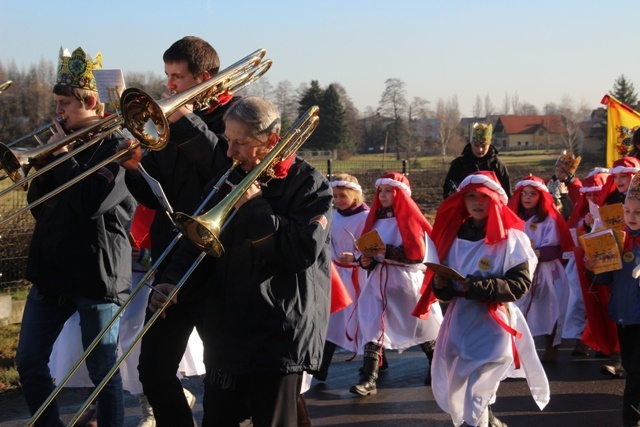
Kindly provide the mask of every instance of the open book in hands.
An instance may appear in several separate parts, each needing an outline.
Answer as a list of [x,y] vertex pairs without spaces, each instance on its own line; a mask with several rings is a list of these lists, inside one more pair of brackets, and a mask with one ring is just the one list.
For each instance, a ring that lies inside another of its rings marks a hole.
[[355,240],[355,244],[358,249],[362,254],[363,256],[372,258],[375,254],[385,253],[386,247],[377,230],[375,229],[364,234]]
[[460,282],[464,281],[465,277],[460,273],[454,269],[450,267],[440,264],[429,262],[425,262],[427,268],[434,272],[436,275],[440,276],[449,280]]

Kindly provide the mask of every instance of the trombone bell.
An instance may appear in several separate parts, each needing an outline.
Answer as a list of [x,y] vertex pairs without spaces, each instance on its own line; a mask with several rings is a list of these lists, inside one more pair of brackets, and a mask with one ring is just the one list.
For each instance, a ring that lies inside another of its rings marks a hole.
[[193,217],[183,213],[177,212],[175,216],[174,220],[180,231],[194,244],[201,250],[214,257],[222,257],[224,254],[224,249],[218,237],[220,233],[220,220],[215,218],[215,212],[207,218],[207,214],[202,215],[197,217]]

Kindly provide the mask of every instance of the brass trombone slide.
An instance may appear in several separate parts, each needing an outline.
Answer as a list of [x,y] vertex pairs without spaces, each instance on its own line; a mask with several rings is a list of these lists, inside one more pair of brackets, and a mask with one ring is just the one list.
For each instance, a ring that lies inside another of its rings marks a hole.
[[4,83],[0,84],[0,94],[7,90],[12,84],[13,82],[10,80],[9,80]]
[[[182,237],[182,233],[178,233],[144,276],[139,282],[128,298],[119,308],[110,321],[88,346],[85,351],[72,367],[69,372],[56,386],[45,402],[40,407],[28,422],[27,426],[32,426],[56,397],[90,354],[104,337],[124,311],[134,299],[136,295],[140,292],[143,286],[148,286],[155,290],[148,282],[171,251]],[[200,213],[213,196],[227,180],[233,169],[239,165],[239,162],[234,160],[231,166],[218,181],[210,192],[195,212]],[[99,393],[133,349],[138,343],[149,328],[144,328],[139,334],[131,345],[124,353],[114,369],[108,373],[107,379],[102,386],[96,395]],[[153,316],[148,323],[153,323],[157,317]],[[79,412],[82,414],[86,407]],[[77,419],[71,422],[72,426]],[[188,273],[190,274],[197,265]],[[188,277],[187,275],[183,282],[184,283]],[[92,398],[87,405],[88,406],[93,399]]]
[[[198,231],[204,231],[207,239],[203,247],[201,240],[192,235],[186,234],[185,231],[192,231],[190,227],[185,228],[177,224],[181,232],[176,238],[184,234],[203,251],[189,268],[167,297],[165,303],[156,311],[136,337],[136,339],[129,349],[121,356],[77,412],[67,426],[71,427],[75,423],[102,390],[140,340],[156,320],[165,310],[183,285],[207,254],[217,257],[221,256],[224,252],[218,238],[220,234],[228,224],[235,213],[232,209],[240,198],[256,180],[265,174],[271,176],[273,166],[278,162],[287,158],[294,154],[315,129],[318,123],[319,107],[313,106],[295,122],[291,129],[260,163],[212,209],[199,217],[190,217],[182,213],[183,218],[201,219],[212,213],[220,223],[215,222],[213,231],[204,228],[210,224],[204,219],[197,222],[187,222],[187,225],[194,224]],[[220,185],[227,179],[223,176],[206,198],[207,201],[201,204],[199,211],[203,209],[205,205],[217,191]],[[212,235],[217,245],[209,239]],[[234,160],[234,167],[240,163]],[[228,176],[230,170],[224,175]]]

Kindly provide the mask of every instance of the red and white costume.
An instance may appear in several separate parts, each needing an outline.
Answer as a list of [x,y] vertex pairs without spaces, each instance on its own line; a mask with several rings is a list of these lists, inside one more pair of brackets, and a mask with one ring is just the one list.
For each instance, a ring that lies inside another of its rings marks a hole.
[[[515,303],[524,314],[527,320],[532,336],[552,335],[557,324],[553,345],[560,345],[570,288],[566,272],[560,258],[555,258],[550,260],[538,262],[529,293]],[[520,215],[522,210],[520,201],[522,189],[528,186],[532,187],[541,194],[538,204],[542,204],[548,215],[542,222],[538,222],[538,216],[534,215],[525,221],[524,231],[531,241],[534,249],[557,246],[561,247],[562,252],[572,252],[574,247],[573,239],[564,220],[554,204],[553,197],[549,192],[543,180],[539,177],[529,176],[517,183],[513,195],[509,201],[509,207]]]
[[[463,289],[459,283],[454,282],[455,295],[446,311],[436,343],[432,371],[432,391],[440,408],[450,414],[454,425],[479,425],[487,420],[487,406],[494,402],[500,381],[508,377],[525,377],[535,401],[541,409],[548,403],[550,394],[547,378],[537,355],[534,342],[523,315],[513,303],[491,303],[487,301],[457,297]],[[533,275],[537,261],[527,237],[522,231],[523,223],[506,205],[506,195],[492,172],[479,172],[469,176],[461,183],[459,191],[445,200],[437,211],[433,234],[441,262],[453,268],[466,277],[502,278],[510,268],[528,262],[529,275]],[[485,238],[477,241],[463,240],[456,235],[469,215],[465,206],[464,195],[475,191],[488,195],[491,199]],[[426,277],[423,297],[414,310],[414,316],[424,316],[434,300],[430,277]]]
[[[384,259],[384,255],[376,256],[377,265],[370,271],[358,300],[357,314],[362,346],[370,341],[389,349],[395,349],[401,352],[410,347],[436,339],[442,318],[441,308],[435,304],[432,308],[432,315],[427,321],[410,315],[419,298],[425,270],[424,261],[438,261],[435,247],[429,236],[431,226],[411,197],[408,179],[400,173],[389,173],[376,181],[376,188],[383,184],[396,188],[393,205],[393,215],[385,218],[377,218],[376,213],[381,206],[378,188],[362,234],[376,228],[386,246],[403,247],[407,258],[415,263],[406,263],[390,259]],[[360,345],[359,352],[364,350]]]

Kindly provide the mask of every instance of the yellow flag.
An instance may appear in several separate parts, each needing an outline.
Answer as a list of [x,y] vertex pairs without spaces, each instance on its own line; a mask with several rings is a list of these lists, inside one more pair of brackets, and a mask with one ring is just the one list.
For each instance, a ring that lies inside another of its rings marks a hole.
[[600,103],[607,105],[607,121],[608,125],[607,134],[606,157],[607,167],[611,167],[614,161],[627,155],[629,151],[633,148],[632,139],[633,134],[640,126],[640,113],[634,110],[630,107],[622,103],[611,95],[605,95]]

